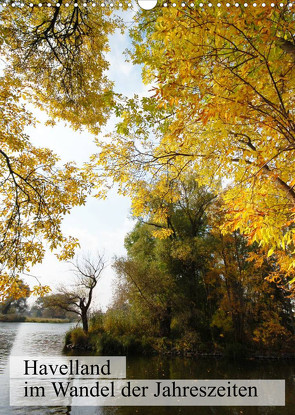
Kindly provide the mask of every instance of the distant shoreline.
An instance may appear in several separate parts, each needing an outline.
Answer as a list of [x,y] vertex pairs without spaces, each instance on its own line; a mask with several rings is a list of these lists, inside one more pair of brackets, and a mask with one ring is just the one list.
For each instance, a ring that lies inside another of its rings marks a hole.
[[70,323],[74,321],[67,319],[52,318],[34,317],[12,315],[0,315],[0,322],[8,323],[17,322],[41,323]]

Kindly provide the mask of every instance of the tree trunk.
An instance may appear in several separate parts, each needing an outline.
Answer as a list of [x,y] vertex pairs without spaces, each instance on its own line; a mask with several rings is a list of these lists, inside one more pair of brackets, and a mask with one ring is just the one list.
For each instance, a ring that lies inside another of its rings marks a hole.
[[87,311],[86,313],[83,309],[81,316],[82,320],[83,329],[85,333],[88,333],[88,322]]

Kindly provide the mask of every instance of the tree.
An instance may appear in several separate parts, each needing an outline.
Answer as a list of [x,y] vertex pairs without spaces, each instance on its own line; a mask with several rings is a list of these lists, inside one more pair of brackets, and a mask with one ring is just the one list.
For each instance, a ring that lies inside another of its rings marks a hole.
[[74,267],[73,271],[76,277],[76,281],[72,288],[61,286],[59,289],[58,293],[47,298],[47,305],[51,307],[56,307],[66,311],[74,313],[79,315],[82,321],[83,329],[87,334],[88,330],[88,323],[89,311],[93,297],[93,292],[101,276],[102,271],[105,267],[105,263],[103,257],[98,254],[96,258],[92,259],[86,256],[72,264]]
[[30,310],[29,315],[34,317],[53,318],[64,319],[68,319],[73,320],[77,316],[72,313],[66,311],[62,309],[50,305],[54,300],[56,296],[56,294],[49,294],[47,295],[42,297],[38,297],[34,304],[33,305]]
[[28,298],[30,294],[30,287],[22,282],[20,283],[20,287],[21,291],[25,294],[17,299],[12,295],[9,297],[4,301],[0,303],[0,309],[1,313],[5,315],[9,313],[10,312],[15,312],[19,314],[22,314],[27,311],[28,306],[27,302],[27,298]]
[[[294,343],[294,306],[291,298],[292,292],[284,286],[268,282],[267,278],[277,266],[276,259],[268,256],[256,243],[249,245],[246,239],[237,231],[225,235],[219,230],[224,220],[219,200],[204,187],[198,187],[195,176],[176,182],[181,198],[171,205],[166,204],[167,212],[166,221],[156,221],[153,214],[139,221],[125,239],[127,257],[116,259],[114,266],[118,276],[117,298],[113,308],[108,314],[108,318],[113,320],[114,332],[118,324],[121,334],[131,331],[136,334],[136,322],[141,327],[137,329],[156,337],[169,337],[188,350],[199,350],[200,345],[205,348],[222,347],[226,344],[253,347],[266,348],[274,350],[290,350]],[[168,237],[162,238],[157,232],[166,229],[170,230]],[[148,200],[154,199],[155,207],[159,201],[153,194]],[[123,315],[116,321],[116,313]]]
[[[12,295],[21,297],[24,293],[21,289],[21,274],[28,271],[32,265],[42,261],[46,243],[50,250],[60,249],[58,256],[62,260],[72,257],[78,242],[74,237],[66,237],[61,230],[62,219],[73,207],[84,204],[91,185],[82,171],[73,162],[61,167],[57,156],[47,148],[38,148],[32,145],[25,131],[27,127],[34,126],[36,121],[27,107],[29,102],[46,111],[49,118],[48,124],[54,124],[58,119],[66,121],[75,129],[87,126],[92,133],[97,133],[101,125],[105,122],[113,104],[112,84],[105,75],[108,65],[105,54],[108,50],[108,36],[121,25],[119,19],[111,17],[112,9],[90,8],[68,0],[67,7],[62,0],[56,6],[39,8],[37,4],[11,7],[3,5],[0,11],[0,51],[4,65],[3,74],[0,79],[1,140],[0,153],[0,199],[1,203],[0,210],[0,301]],[[48,292],[49,288],[36,285],[30,292],[38,294]]]
[[[161,221],[152,213],[138,222],[131,233],[125,238],[125,245],[127,252],[127,258],[120,258],[116,260],[114,265],[119,277],[119,294],[124,296],[128,305],[135,313],[143,315],[145,321],[149,320],[150,330],[161,337],[170,337],[172,320],[182,323],[181,331],[197,331],[201,338],[210,338],[210,316],[212,312],[207,296],[207,288],[204,280],[210,259],[210,241],[208,224],[206,219],[207,211],[215,198],[207,189],[198,187],[195,177],[187,177],[186,180],[179,181],[175,184],[182,198],[174,203],[166,204],[167,212],[167,220]],[[151,206],[151,212],[155,211],[159,203],[164,201],[156,195],[152,194],[148,199]],[[169,238],[160,236],[169,232]]]
[[[64,166],[59,166],[58,158],[51,150],[44,148],[38,148],[32,145],[25,131],[26,127],[34,125],[34,120],[31,113],[26,109],[22,101],[23,95],[22,86],[8,75],[0,78],[1,139],[0,156],[0,181],[1,185],[0,194],[1,203],[0,212],[0,271],[1,275],[0,286],[0,298],[3,300],[9,296],[21,296],[25,293],[21,289],[20,273],[29,272],[30,266],[42,261],[45,250],[45,241],[50,250],[61,249],[58,255],[59,259],[67,259],[73,256],[75,248],[79,242],[73,237],[66,237],[62,234],[61,225],[63,217],[69,212],[73,206],[84,205],[90,186],[86,183],[85,174],[73,163],[69,163]],[[31,292],[41,293],[40,286],[36,285]],[[43,291],[48,291],[48,287],[43,287]]]
[[[222,182],[224,188],[221,194],[227,209],[223,231],[240,230],[248,239],[249,243],[257,242],[268,251],[269,256],[275,254],[279,266],[273,273],[273,280],[280,280],[284,275],[293,280],[295,262],[293,253],[295,238],[294,213],[295,200],[294,183],[295,127],[294,112],[295,32],[294,13],[285,2],[284,6],[272,8],[270,4],[248,10],[244,6],[227,8],[214,6],[203,11],[200,7],[178,7],[156,8],[150,13],[138,12],[137,23],[132,30],[134,48],[131,54],[133,61],[144,65],[143,80],[154,85],[154,98],[140,102],[136,99],[128,101],[121,113],[123,120],[119,123],[112,142],[104,145],[96,161],[107,175],[121,186],[122,191],[131,195],[135,212],[146,211],[146,196],[151,189],[167,200],[179,197],[171,184],[190,168],[197,172],[199,183],[219,190]],[[158,214],[167,215],[163,208]]]

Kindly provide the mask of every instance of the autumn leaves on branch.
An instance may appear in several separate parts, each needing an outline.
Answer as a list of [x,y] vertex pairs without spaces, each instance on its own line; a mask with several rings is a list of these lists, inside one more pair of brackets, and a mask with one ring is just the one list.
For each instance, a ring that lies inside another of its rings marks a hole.
[[[105,122],[112,100],[112,84],[107,79],[104,73],[108,66],[105,56],[108,46],[108,36],[120,22],[98,9],[88,13],[86,8],[75,8],[71,1],[71,7],[40,8],[36,5],[32,7],[7,7],[1,9],[1,55],[6,64],[1,79],[1,143],[0,152],[1,174],[1,215],[0,219],[1,239],[0,261],[1,265],[0,291],[3,299],[12,294],[22,295],[20,276],[24,272],[28,272],[31,266],[42,261],[45,251],[45,242],[51,250],[58,250],[58,257],[63,260],[72,257],[78,244],[76,238],[63,236],[61,227],[62,219],[74,206],[83,205],[91,187],[84,172],[73,163],[61,167],[58,158],[50,149],[33,147],[26,133],[27,127],[35,125],[35,121],[27,106],[28,102],[47,112],[49,125],[59,120],[67,121],[75,130],[86,126],[91,132],[97,133],[99,126]],[[39,294],[49,289],[37,285],[34,290]]]
[[[137,16],[137,26],[132,30],[133,46],[131,53],[134,62],[143,64],[143,80],[153,86],[154,95],[148,107],[146,102],[128,101],[112,143],[104,146],[99,157],[99,163],[104,166],[105,176],[111,175],[120,184],[123,191],[132,193],[134,213],[138,215],[152,214],[158,221],[164,221],[167,214],[167,204],[180,197],[175,190],[174,183],[191,171],[197,174],[199,184],[208,186],[222,198],[225,217],[222,227],[223,233],[239,229],[248,239],[249,243],[258,243],[267,256],[275,255],[279,267],[269,278],[278,282],[285,278],[293,281],[294,271],[294,203],[295,199],[294,158],[295,129],[294,118],[294,12],[287,7],[273,9],[269,4],[264,8],[243,9],[209,8],[205,11],[198,8],[158,8],[149,14],[143,13]],[[162,197],[163,203],[150,213],[147,201],[149,195],[156,194]],[[136,160],[136,170],[131,160]],[[117,165],[122,167],[119,175]]]

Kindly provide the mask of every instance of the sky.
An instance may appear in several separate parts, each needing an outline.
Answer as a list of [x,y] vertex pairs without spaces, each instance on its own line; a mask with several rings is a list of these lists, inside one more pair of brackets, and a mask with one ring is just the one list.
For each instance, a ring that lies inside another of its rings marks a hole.
[[[100,200],[93,198],[89,198],[85,206],[73,208],[70,214],[65,217],[62,228],[65,235],[70,235],[79,238],[81,249],[76,252],[80,257],[84,254],[94,255],[98,252],[103,253],[108,264],[99,283],[96,288],[93,305],[96,309],[100,308],[105,309],[112,299],[112,291],[115,278],[111,265],[113,257],[125,255],[124,242],[124,237],[131,230],[135,223],[130,214],[130,199],[117,194],[115,189],[112,189],[106,200]],[[75,161],[79,165],[88,160],[90,155],[98,151],[94,143],[94,137],[86,132],[79,133],[74,131],[63,123],[59,123],[53,127],[45,126],[46,115],[34,109],[35,116],[41,123],[35,128],[31,128],[27,131],[31,138],[34,145],[51,148],[60,157],[62,162]],[[149,94],[149,87],[142,84],[141,79],[141,68],[125,61],[123,53],[126,48],[130,46],[127,32],[123,36],[118,30],[110,39],[111,51],[108,55],[110,65],[108,77],[115,82],[115,90],[127,96],[131,96],[135,93],[141,96]],[[74,282],[74,276],[71,270],[72,266],[68,263],[58,261],[53,253],[47,250],[43,262],[33,267],[30,273],[38,277],[42,284],[50,285],[53,291],[61,283],[68,285]],[[99,138],[105,133],[112,130],[115,120],[111,118]],[[36,281],[29,277],[24,277],[25,281],[30,285],[35,285]],[[132,12],[123,13],[124,20],[130,21]]]

